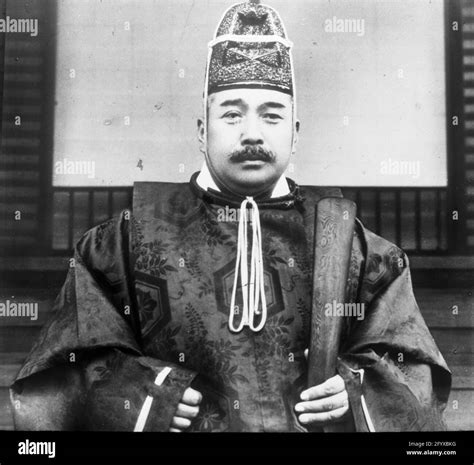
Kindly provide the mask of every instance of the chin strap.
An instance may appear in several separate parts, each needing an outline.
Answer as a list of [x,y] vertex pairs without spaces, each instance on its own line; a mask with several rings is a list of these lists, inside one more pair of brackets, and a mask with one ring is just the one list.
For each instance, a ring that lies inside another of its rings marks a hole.
[[[252,197],[248,197],[241,203],[240,210],[237,246],[237,254],[234,281],[229,314],[229,329],[234,332],[239,332],[247,325],[252,331],[257,332],[261,330],[265,324],[267,316],[267,310],[265,294],[261,227],[258,206]],[[250,280],[249,282],[248,263],[248,217],[249,215],[252,228],[252,240],[250,262]],[[242,309],[235,305],[236,294],[238,285],[239,271],[243,305]],[[235,315],[242,314],[239,326],[235,329],[234,322]],[[255,315],[261,315],[260,322],[257,327],[254,322]],[[259,309],[260,300],[262,309]],[[250,205],[250,209],[247,209],[247,205]]]

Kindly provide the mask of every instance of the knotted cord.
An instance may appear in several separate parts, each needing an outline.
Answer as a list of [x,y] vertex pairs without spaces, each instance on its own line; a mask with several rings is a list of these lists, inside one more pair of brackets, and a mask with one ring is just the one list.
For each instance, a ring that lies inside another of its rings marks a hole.
[[[229,320],[229,329],[234,332],[239,332],[247,325],[252,331],[257,332],[261,330],[265,324],[267,316],[267,310],[265,294],[261,228],[260,221],[259,210],[257,204],[252,197],[247,197],[241,202],[239,220],[237,246],[237,254],[233,288],[230,307]],[[239,274],[242,294],[243,307],[241,320],[239,326],[235,329],[234,322],[235,315],[240,313],[238,307],[235,303],[238,284]],[[250,262],[250,280],[249,282],[248,261],[248,229],[247,206],[250,205],[250,221],[252,228],[252,242]],[[261,319],[259,325],[255,326],[255,315],[261,315]],[[259,307],[261,301],[261,311]]]

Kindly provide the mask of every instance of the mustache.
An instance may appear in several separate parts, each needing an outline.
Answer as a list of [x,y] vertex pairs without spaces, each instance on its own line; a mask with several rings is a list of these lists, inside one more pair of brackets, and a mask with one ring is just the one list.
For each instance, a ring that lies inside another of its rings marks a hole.
[[274,154],[271,151],[267,150],[261,146],[245,146],[243,149],[232,152],[230,156],[230,161],[238,163],[238,162],[251,161],[257,161],[272,162],[275,158]]

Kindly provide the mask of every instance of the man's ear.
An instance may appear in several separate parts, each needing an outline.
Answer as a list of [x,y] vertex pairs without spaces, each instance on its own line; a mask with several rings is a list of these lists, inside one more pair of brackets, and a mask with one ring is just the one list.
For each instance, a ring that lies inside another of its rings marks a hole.
[[198,135],[199,145],[199,149],[202,153],[206,154],[206,150],[205,129],[205,124],[203,119],[202,118],[198,118],[197,123]]
[[292,155],[294,155],[296,151],[296,146],[298,141],[298,137],[300,129],[300,122],[298,119],[295,124],[295,131],[292,150]]

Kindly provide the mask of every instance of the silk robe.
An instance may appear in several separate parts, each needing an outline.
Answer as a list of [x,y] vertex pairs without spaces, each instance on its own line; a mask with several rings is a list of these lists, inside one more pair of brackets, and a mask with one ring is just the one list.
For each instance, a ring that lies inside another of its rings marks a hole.
[[[228,329],[229,308],[235,270],[239,199],[197,186],[195,174],[189,183],[136,183],[133,210],[89,230],[76,245],[67,277],[55,303],[54,314],[41,333],[10,390],[16,427],[23,430],[133,430],[146,396],[154,398],[144,431],[167,431],[185,389],[190,386],[204,394],[199,413],[188,431],[225,432],[307,432],[299,422],[293,408],[306,386],[307,369],[304,351],[310,344],[311,299],[314,222],[314,205],[323,196],[342,196],[338,188],[300,187],[289,179],[291,194],[275,199],[259,199],[268,319],[262,331],[255,333],[246,328],[235,334]],[[327,350],[339,350],[338,373],[344,378],[352,410],[344,430],[368,431],[360,398],[364,396],[375,431],[444,430],[442,415],[450,390],[450,373],[420,313],[412,289],[408,259],[402,250],[368,230],[357,220],[354,236],[346,294],[349,302],[364,304],[364,318],[346,317],[341,347]],[[172,370],[161,386],[153,384],[158,373],[167,366]],[[357,371],[365,370],[362,383]]]

